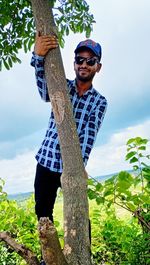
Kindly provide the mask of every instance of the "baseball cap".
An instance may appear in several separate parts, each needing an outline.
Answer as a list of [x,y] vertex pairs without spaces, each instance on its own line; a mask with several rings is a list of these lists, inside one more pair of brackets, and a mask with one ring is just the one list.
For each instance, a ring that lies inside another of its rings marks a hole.
[[75,54],[79,52],[82,48],[87,48],[91,50],[92,50],[92,51],[99,59],[99,60],[101,59],[102,51],[101,45],[90,39],[86,39],[88,40],[82,41],[77,45],[77,46],[74,52],[75,52]]

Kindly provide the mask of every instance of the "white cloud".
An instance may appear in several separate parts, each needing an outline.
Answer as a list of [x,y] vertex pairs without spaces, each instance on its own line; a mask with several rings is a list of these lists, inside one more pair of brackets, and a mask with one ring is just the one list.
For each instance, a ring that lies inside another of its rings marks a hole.
[[0,178],[4,179],[5,183],[4,190],[10,194],[12,193],[16,193],[33,191],[33,187],[35,172],[36,162],[34,158],[35,151],[29,151],[21,155],[16,156],[14,159],[10,159],[0,160]]
[[126,143],[128,139],[137,137],[139,136],[145,138],[150,139],[150,119],[142,124],[137,125],[132,127],[129,127],[124,130],[117,133],[113,134],[107,144],[94,148],[91,154],[88,164],[87,168],[87,172],[92,176],[97,176],[111,174],[119,171],[122,170],[132,169],[132,168],[126,160],[125,162],[126,148]]
[[[134,0],[107,0],[101,1],[97,0],[93,1],[88,0],[91,12],[93,13],[96,20],[91,37],[102,44],[103,54],[103,65],[101,73],[97,75],[94,81],[95,88],[107,97],[110,111],[115,117],[115,111],[119,113],[123,117],[125,110],[134,114],[128,116],[128,121],[132,123],[137,121],[136,113],[140,113],[142,120],[149,111],[148,101],[150,93],[149,86],[149,80],[150,58],[149,54],[150,40],[150,18],[149,14],[150,2],[149,0],[138,1]],[[21,51],[19,55],[22,59],[22,64],[15,65],[12,70],[8,71],[4,70],[1,74],[0,81],[2,87],[2,91],[0,99],[0,123],[4,125],[0,129],[2,141],[7,141],[17,139],[32,133],[34,131],[42,129],[46,124],[46,118],[49,113],[49,104],[45,104],[41,100],[36,87],[33,67],[30,66],[30,61],[31,53],[25,54]],[[72,34],[64,39],[66,39],[65,47],[62,52],[67,78],[74,78],[73,62],[74,54],[74,50],[78,42],[85,38],[85,34]],[[111,127],[117,127],[113,120]]]
[[[149,54],[150,40],[150,18],[149,14],[150,4],[150,0],[135,1],[137,0],[121,0],[88,1],[91,11],[94,15],[96,22],[91,37],[102,44],[103,54],[103,63],[102,72],[96,76],[94,83],[95,87],[103,94],[107,97],[109,105],[107,114],[109,118],[104,120],[109,136],[112,131],[146,119],[149,114],[149,80],[150,58]],[[0,129],[1,145],[0,150],[1,156],[7,158],[16,155],[13,159],[0,160],[0,176],[6,180],[6,190],[10,193],[20,192],[33,190],[33,186],[36,162],[34,158],[34,151],[26,151],[26,147],[32,150],[40,142],[43,135],[33,134],[46,126],[49,113],[49,104],[44,104],[39,97],[35,83],[34,70],[30,65],[30,61],[31,53],[25,54],[21,52],[21,56],[23,63],[20,65],[15,65],[13,69],[9,71],[4,70],[1,75],[1,79],[2,91],[0,99],[0,110],[1,114],[0,121],[2,125]],[[128,168],[128,164],[124,160],[126,150],[125,143],[130,137],[141,136],[149,138],[150,126],[150,121],[122,130],[118,133],[112,135],[107,144],[95,147],[91,155],[87,168],[89,174],[94,176],[104,174],[108,174],[123,169]],[[66,40],[65,47],[62,52],[67,78],[74,78],[73,64],[74,50],[78,42],[85,38],[85,34],[71,34]],[[22,154],[18,155],[22,149]]]
[[[129,169],[129,166],[127,162],[124,162],[126,151],[126,147],[125,145],[128,139],[134,137],[139,136],[143,137],[150,138],[150,119],[142,124],[136,125],[138,126],[129,127],[124,130],[112,135],[109,141],[104,145],[94,148],[88,163],[87,169],[88,173],[92,176],[97,176],[114,173],[124,169]],[[32,150],[24,152],[26,153],[17,156],[13,159],[0,160],[0,177],[4,179],[6,183],[5,190],[9,193],[15,193],[32,191],[33,189],[34,177],[35,175],[36,161],[34,157],[36,150]]]

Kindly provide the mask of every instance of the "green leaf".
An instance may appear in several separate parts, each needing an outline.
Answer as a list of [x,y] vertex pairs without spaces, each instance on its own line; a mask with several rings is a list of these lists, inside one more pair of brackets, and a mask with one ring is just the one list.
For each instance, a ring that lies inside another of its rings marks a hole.
[[88,189],[88,196],[90,200],[95,199],[97,197],[95,191],[94,191],[90,189]]
[[94,180],[90,178],[88,180],[88,185],[91,186],[95,186]]
[[130,198],[132,195],[132,193],[127,189],[123,189],[123,192],[121,194],[123,201],[125,199],[126,200],[130,200]]
[[133,159],[130,159],[130,163],[134,163],[138,161],[139,160],[135,157],[131,158]]
[[143,194],[139,194],[139,196],[143,203],[150,204],[150,196],[148,195]]
[[16,60],[20,65],[21,61],[20,59],[16,57]]
[[110,190],[105,190],[104,195],[104,197],[106,197],[110,195],[113,195],[114,190],[112,189],[108,189]]
[[29,52],[30,51],[33,44],[33,42],[32,37],[30,40],[29,38],[28,47]]
[[8,63],[11,69],[12,65],[12,61],[10,57],[8,59]]
[[69,34],[69,29],[70,28],[66,27],[66,36],[70,35]]
[[28,50],[27,44],[28,42],[28,37],[27,39],[25,39],[23,44],[24,46],[24,50],[26,54]]
[[136,209],[136,207],[133,203],[129,202],[125,204],[127,205],[126,206],[130,209],[132,209],[130,210],[134,212]]
[[105,185],[114,185],[114,181],[116,180],[117,176],[118,175],[114,175],[114,176],[110,178],[105,181]]
[[134,156],[136,153],[135,151],[133,151],[129,152],[126,156],[126,160],[127,160]]
[[101,192],[103,189],[103,185],[100,183],[99,182],[96,186],[96,191],[97,191]]
[[117,194],[123,194],[126,193],[124,194],[128,193],[126,192],[133,184],[133,179],[132,175],[125,171],[123,171],[119,173],[117,179],[115,187],[117,192],[119,193]]
[[7,63],[6,59],[2,58],[3,59],[3,63],[6,69],[9,70],[10,68],[9,64]]
[[0,182],[2,185],[3,187],[5,185],[5,181],[1,178],[0,177]]
[[60,223],[60,222],[55,220],[54,222],[55,226],[55,227],[59,227]]
[[133,205],[137,205],[137,208],[141,202],[142,204],[142,202],[140,198],[139,193],[137,196],[136,194],[130,197],[130,203],[131,201],[135,204]]
[[91,33],[91,28],[87,27],[86,32],[86,38],[89,38]]
[[14,63],[16,63],[17,62],[16,57],[16,55],[12,55],[11,58]]
[[127,141],[127,145],[129,145],[133,143],[134,143],[135,139],[136,138],[132,138]]
[[143,173],[149,175],[150,175],[150,167],[146,167],[142,169]]
[[137,148],[139,149],[137,150],[146,150],[146,146],[141,146]]
[[96,201],[98,205],[102,203],[102,205],[105,201],[105,198],[100,196],[96,198]]
[[139,169],[140,168],[136,165],[134,165],[133,168],[135,171]]
[[113,206],[113,200],[111,200],[107,203],[107,207],[110,208],[111,206],[112,204]]
[[141,145],[144,144],[146,145],[147,144],[149,140],[147,139],[143,139],[141,138],[139,142],[140,142]]
[[134,179],[133,183],[135,188],[137,186],[141,183],[141,175],[140,177],[138,176]]
[[117,180],[120,181],[125,181],[129,183],[129,182],[132,183],[133,179],[132,175],[128,172],[126,171],[121,171],[118,175]]
[[146,182],[150,182],[150,173],[148,173],[144,172],[143,175],[144,179],[148,181]]

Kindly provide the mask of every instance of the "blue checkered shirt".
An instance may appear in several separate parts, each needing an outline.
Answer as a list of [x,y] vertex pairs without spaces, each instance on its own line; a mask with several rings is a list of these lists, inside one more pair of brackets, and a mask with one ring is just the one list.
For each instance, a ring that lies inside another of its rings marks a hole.
[[[73,108],[73,112],[77,128],[84,165],[86,166],[91,150],[93,146],[99,129],[101,125],[106,111],[107,103],[106,99],[98,92],[92,86],[84,95],[80,96],[79,95],[76,89],[76,84],[75,80],[71,81],[67,80],[68,89]],[[63,165],[61,157],[60,148],[57,130],[55,122],[54,117],[53,111],[51,111],[48,127],[44,140],[36,156],[38,163],[52,171],[59,172],[61,173],[63,169]],[[48,91],[44,74],[44,57],[33,54],[31,61],[31,65],[35,67],[35,72],[37,85],[41,98],[46,102],[50,102],[49,98]]]

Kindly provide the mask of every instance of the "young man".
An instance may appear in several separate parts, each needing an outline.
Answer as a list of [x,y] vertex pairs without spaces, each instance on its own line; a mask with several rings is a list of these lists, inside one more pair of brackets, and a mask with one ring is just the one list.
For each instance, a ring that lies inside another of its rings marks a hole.
[[[93,147],[98,131],[101,125],[106,111],[107,101],[100,93],[95,90],[92,84],[93,79],[96,73],[99,73],[102,66],[100,62],[101,58],[101,46],[92,40],[88,39],[79,43],[75,50],[74,68],[76,76],[75,81],[67,80],[68,90],[70,95],[70,99],[72,103],[74,117],[76,122],[77,130],[80,142],[84,164],[86,166],[91,150]],[[53,111],[51,112],[49,123],[44,140],[36,156],[37,162],[35,181],[35,209],[38,219],[41,217],[48,217],[53,222],[53,210],[58,188],[61,186],[60,179],[63,168],[58,137],[57,130],[54,118]],[[57,47],[58,43],[56,37],[46,36],[36,36],[35,47],[31,61],[31,65],[35,67],[36,81],[40,95],[45,102],[50,101],[49,98],[44,72],[44,58],[49,50]]]

